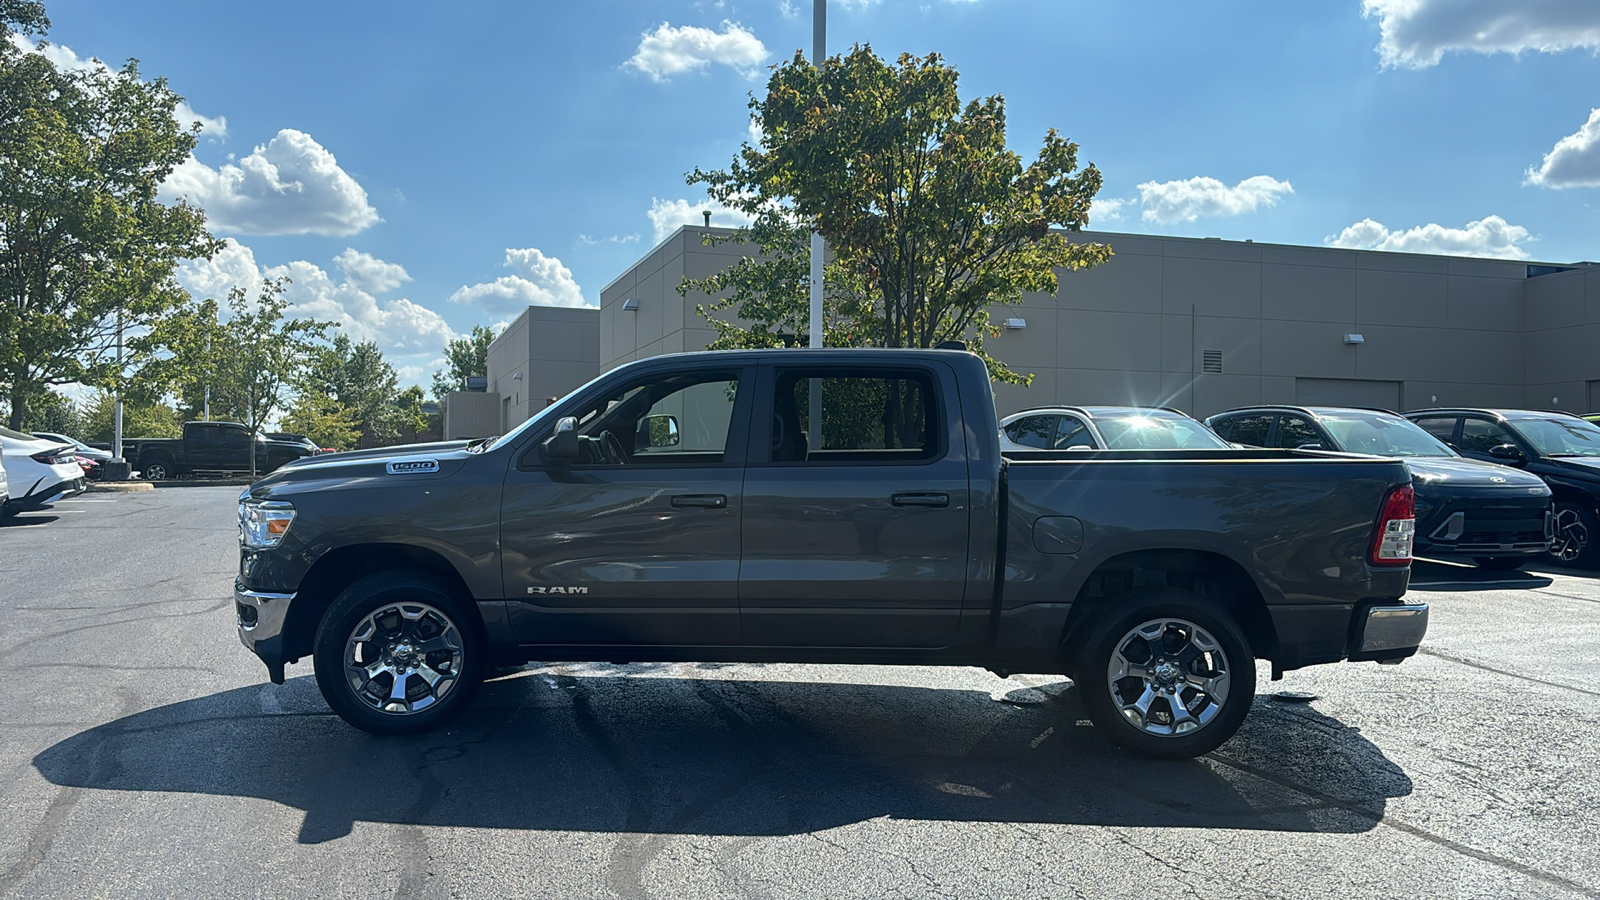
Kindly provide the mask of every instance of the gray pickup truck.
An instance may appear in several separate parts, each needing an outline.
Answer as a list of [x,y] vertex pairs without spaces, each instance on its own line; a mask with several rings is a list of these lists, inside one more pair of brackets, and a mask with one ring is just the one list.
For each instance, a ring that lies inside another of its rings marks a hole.
[[326,702],[353,726],[379,734],[429,730],[463,711],[490,667],[541,661],[721,661],[956,665],[1072,676],[1096,726],[1127,747],[1154,756],[1187,757],[1212,750],[1236,731],[1254,700],[1257,657],[1282,670],[1344,660],[1396,662],[1415,653],[1427,627],[1427,606],[1403,601],[1411,563],[1412,489],[1403,463],[1290,450],[1108,451],[1001,454],[990,380],[979,357],[955,350],[786,350],[680,354],[638,361],[601,376],[502,438],[307,457],[257,482],[239,498],[241,561],[234,592],[240,637],[281,684],[286,664],[310,656]]

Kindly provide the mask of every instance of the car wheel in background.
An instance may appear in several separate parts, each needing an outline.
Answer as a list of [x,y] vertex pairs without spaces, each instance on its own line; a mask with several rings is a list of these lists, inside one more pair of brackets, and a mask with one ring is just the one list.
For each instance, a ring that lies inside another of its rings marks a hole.
[[317,683],[330,707],[351,726],[376,734],[406,734],[427,731],[455,717],[469,705],[486,671],[486,647],[474,610],[446,585],[422,572],[380,573],[361,579],[341,593],[322,618],[313,646]]
[[1554,540],[1549,553],[1555,560],[1564,564],[1587,568],[1596,567],[1600,562],[1597,558],[1596,539],[1600,537],[1600,528],[1597,524],[1594,511],[1586,506],[1575,503],[1563,502],[1556,504],[1554,519]]
[[1198,597],[1181,591],[1169,591],[1107,611],[1092,627],[1078,655],[1074,679],[1093,723],[1116,742],[1137,753],[1160,758],[1189,758],[1209,752],[1228,740],[1239,728],[1253,703],[1256,679],[1254,661],[1245,637],[1229,615]]
[[143,477],[150,481],[159,481],[166,480],[172,477],[173,473],[169,464],[163,461],[157,460],[145,464],[142,468]]

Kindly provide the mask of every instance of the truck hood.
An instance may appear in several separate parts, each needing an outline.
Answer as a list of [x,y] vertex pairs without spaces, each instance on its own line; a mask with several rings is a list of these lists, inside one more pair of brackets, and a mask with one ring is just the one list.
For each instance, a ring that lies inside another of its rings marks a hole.
[[288,490],[298,485],[313,483],[325,486],[328,482],[353,483],[357,482],[412,483],[447,478],[459,471],[465,461],[475,455],[466,449],[470,441],[453,441],[324,454],[306,457],[288,463],[253,484],[249,490],[250,495],[260,497]]
[[1403,460],[1412,473],[1414,486],[1421,492],[1431,490],[1448,492],[1451,488],[1460,489],[1490,490],[1500,488],[1526,496],[1530,489],[1544,487],[1543,480],[1532,474],[1510,467],[1463,457],[1408,457]]

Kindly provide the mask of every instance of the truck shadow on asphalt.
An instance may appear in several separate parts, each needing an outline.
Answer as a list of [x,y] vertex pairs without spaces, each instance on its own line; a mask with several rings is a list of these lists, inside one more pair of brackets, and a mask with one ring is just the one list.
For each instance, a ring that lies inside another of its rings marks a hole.
[[1357,731],[1308,707],[1259,700],[1241,732],[1218,752],[1199,760],[1157,762],[1126,755],[1095,734],[1069,681],[999,692],[884,685],[725,679],[714,665],[687,679],[680,668],[589,664],[529,669],[485,684],[472,709],[445,731],[384,739],[354,730],[328,712],[310,677],[225,692],[141,712],[74,735],[37,754],[33,765],[52,784],[100,790],[182,793],[258,798],[305,811],[298,841],[315,844],[347,836],[356,822],[567,831],[760,836],[799,834],[885,817],[926,820],[1357,833],[1375,828],[1389,799],[1410,794],[1413,782]]
[[[1468,592],[1478,590],[1500,590],[1533,589],[1547,587],[1554,583],[1554,577],[1542,571],[1494,571],[1480,567],[1418,559],[1413,562],[1410,589],[1422,591],[1455,592]],[[1581,576],[1589,573],[1576,569],[1565,570],[1553,567],[1549,571]]]

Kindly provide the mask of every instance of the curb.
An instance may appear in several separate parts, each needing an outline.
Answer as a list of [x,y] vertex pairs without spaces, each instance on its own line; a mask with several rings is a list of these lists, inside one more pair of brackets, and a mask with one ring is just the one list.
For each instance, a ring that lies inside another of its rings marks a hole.
[[147,482],[92,482],[86,485],[86,492],[128,493],[135,492],[146,492],[154,490],[154,486]]

